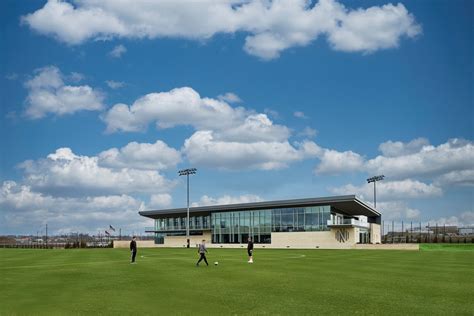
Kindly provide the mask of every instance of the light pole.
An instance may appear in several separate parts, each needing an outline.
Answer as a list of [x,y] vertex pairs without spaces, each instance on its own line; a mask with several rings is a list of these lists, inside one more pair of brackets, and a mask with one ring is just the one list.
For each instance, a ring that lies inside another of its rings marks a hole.
[[385,176],[383,175],[379,175],[367,179],[367,182],[370,183],[374,182],[374,208],[376,208],[376,182],[379,181],[383,180]]
[[189,175],[196,174],[197,170],[196,168],[189,168],[187,169],[179,170],[178,172],[179,176],[183,176],[186,175],[187,179],[187,213],[186,230],[187,244],[187,248],[191,247],[190,246],[190,236],[189,229],[190,223],[189,225],[190,220],[189,207]]

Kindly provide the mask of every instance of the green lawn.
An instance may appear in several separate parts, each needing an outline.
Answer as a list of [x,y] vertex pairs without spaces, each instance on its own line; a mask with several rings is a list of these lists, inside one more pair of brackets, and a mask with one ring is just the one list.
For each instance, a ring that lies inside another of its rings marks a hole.
[[434,244],[421,244],[420,246],[420,250],[427,251],[474,251],[474,244],[470,243],[449,244],[445,243],[438,243]]
[[353,314],[374,315],[474,315],[474,277],[473,273],[474,251],[393,251],[369,250],[256,250],[254,265],[247,264],[245,250],[211,249],[208,257],[212,262],[219,261],[219,265],[195,267],[196,251],[185,249],[139,249],[137,265],[128,264],[129,252],[125,249],[56,250],[0,249],[0,314],[62,314],[154,314],[158,315],[179,314],[201,314],[226,315],[231,314],[302,315]]

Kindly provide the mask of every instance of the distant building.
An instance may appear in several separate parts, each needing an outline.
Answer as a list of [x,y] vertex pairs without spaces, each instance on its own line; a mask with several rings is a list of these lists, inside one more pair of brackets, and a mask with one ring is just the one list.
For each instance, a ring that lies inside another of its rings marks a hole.
[[460,227],[458,231],[459,231],[459,235],[474,235],[474,227]]
[[436,234],[454,234],[452,235],[458,234],[458,227],[456,226],[447,226],[444,225],[440,226],[427,226],[426,228],[430,231],[434,232]]
[[[206,239],[211,247],[239,247],[247,242],[248,237],[252,237],[257,247],[280,248],[324,248],[329,249],[350,248],[359,243],[381,243],[381,214],[357,198],[353,195],[342,196],[275,201],[211,206],[195,207],[190,208],[190,237],[192,245],[200,243],[202,239]],[[186,246],[186,208],[145,211],[138,212],[141,215],[155,220],[155,227],[145,230],[155,234],[155,246],[170,247],[181,247]]]

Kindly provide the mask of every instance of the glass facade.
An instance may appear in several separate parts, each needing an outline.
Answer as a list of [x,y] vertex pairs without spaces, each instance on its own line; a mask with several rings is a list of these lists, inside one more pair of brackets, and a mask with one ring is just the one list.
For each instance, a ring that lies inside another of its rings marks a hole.
[[271,243],[271,233],[272,225],[271,210],[258,210],[256,211],[217,212],[211,214],[212,243],[247,243],[248,237],[252,237],[255,243]]
[[226,212],[212,212],[211,217],[212,243],[245,243],[250,235],[256,243],[271,243],[271,232],[287,232],[310,231],[324,231],[329,230],[327,223],[331,215],[330,206],[316,206],[312,207],[284,208],[261,210]]
[[[177,217],[161,218],[155,220],[155,244],[164,244],[164,236],[186,236],[186,216],[175,216]],[[190,235],[202,235],[204,230],[210,230],[210,215],[200,215],[198,216],[190,216]]]
[[[329,230],[327,224],[331,217],[331,206],[314,206],[310,207],[283,208],[258,210],[247,210],[228,212],[212,212],[211,215],[196,215],[190,217],[190,235],[199,235],[203,233],[203,230],[211,230],[212,236],[212,243],[247,243],[248,237],[252,237],[255,243],[271,243],[271,232],[278,232],[326,231]],[[186,228],[186,217],[180,216],[174,217],[155,219],[155,243],[163,243],[165,236],[185,236]]]
[[[155,230],[161,232],[186,230],[186,216],[176,216],[178,217],[161,218],[155,220]],[[209,215],[205,216],[190,216],[190,230],[203,230],[210,229],[210,216]]]

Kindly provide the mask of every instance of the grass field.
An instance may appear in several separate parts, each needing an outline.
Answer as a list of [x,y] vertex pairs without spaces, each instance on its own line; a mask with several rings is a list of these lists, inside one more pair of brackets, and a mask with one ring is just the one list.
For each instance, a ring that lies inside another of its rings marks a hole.
[[195,249],[139,249],[137,265],[129,265],[129,252],[125,249],[54,250],[0,249],[0,314],[59,314],[63,315],[96,313],[107,314],[216,314],[317,315],[337,314],[390,315],[474,315],[474,247],[467,245],[465,251],[413,251],[349,250],[256,250],[254,265],[247,264],[245,250],[210,249],[209,261],[220,261],[218,266],[194,266],[197,255]]
[[422,244],[420,245],[420,249],[424,251],[474,251],[474,244],[461,244],[463,243],[457,244],[446,244],[440,243],[438,244]]

